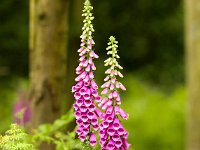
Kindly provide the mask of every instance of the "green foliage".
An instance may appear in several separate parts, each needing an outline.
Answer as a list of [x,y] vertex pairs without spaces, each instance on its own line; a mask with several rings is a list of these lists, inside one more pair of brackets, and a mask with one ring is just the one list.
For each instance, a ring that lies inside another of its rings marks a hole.
[[75,131],[74,131],[70,133],[65,133],[65,130],[64,130],[67,125],[74,120],[73,109],[73,107],[68,113],[62,116],[59,119],[55,120],[53,124],[45,124],[41,125],[34,131],[32,140],[34,144],[38,146],[37,147],[43,142],[46,142],[57,145],[56,146],[56,150],[64,150],[81,149],[82,147],[82,146],[81,142],[77,139],[75,137]]
[[1,136],[0,141],[0,148],[2,148],[4,150],[32,150],[34,149],[33,145],[29,143],[28,139],[30,138],[28,134],[26,134],[22,128],[15,124],[11,124],[10,129],[7,131],[6,132],[5,136]]
[[89,143],[89,141],[85,142],[81,142],[80,140],[76,138],[76,135],[75,130],[71,132],[65,133],[65,127],[71,122],[75,119],[73,113],[73,107],[68,113],[62,116],[59,119],[55,120],[53,124],[44,124],[39,126],[34,132],[32,137],[32,141],[37,148],[42,142],[45,142],[53,144],[56,146],[56,150],[98,150],[100,149],[100,145],[96,145],[95,147],[91,147]]
[[[74,120],[73,109],[73,107],[68,113],[62,116],[59,119],[55,120],[53,124],[43,124],[38,127],[38,128],[34,130],[31,136],[25,133],[24,129],[21,127],[15,124],[11,124],[11,129],[7,131],[6,132],[5,136],[0,136],[0,148],[4,150],[35,150],[35,148],[38,149],[39,145],[44,142],[50,143],[55,145],[56,146],[56,150],[98,150],[100,149],[99,145],[93,148],[90,146],[89,142],[82,143],[79,139],[76,138],[76,135],[75,130],[71,132],[67,133],[65,133],[65,129],[68,124]],[[31,143],[33,144],[28,144]]]
[[164,92],[157,87],[150,85],[145,84],[131,75],[125,78],[127,79],[123,79],[127,90],[126,95],[122,95],[123,102],[122,103],[122,107],[126,109],[129,114],[129,118],[124,124],[130,134],[128,140],[132,145],[133,148],[137,150],[184,150],[185,144],[185,126],[186,106],[186,94],[185,87],[181,86],[176,87],[173,92],[169,93]]
[[[143,82],[131,74],[127,74],[125,78],[121,80],[127,88],[126,94],[122,93],[122,100],[123,98],[122,106],[126,109],[129,114],[129,119],[122,124],[127,128],[127,129],[130,134],[128,140],[132,144],[131,148],[138,150],[184,150],[185,140],[185,102],[186,98],[185,87],[181,86],[173,87],[174,90],[169,93],[163,91],[154,85],[149,85],[143,81]],[[75,137],[75,133],[66,133],[64,129],[71,120],[73,120],[73,110],[63,116],[52,124],[48,124],[42,125],[37,129],[33,133],[32,140],[37,147],[41,142],[46,141],[52,143],[56,145],[58,150],[62,150],[62,148],[66,147],[70,150],[75,149],[91,149],[88,145],[88,143],[82,143],[77,139]],[[11,84],[16,83],[16,79],[14,82],[7,84],[7,88],[2,88],[1,93],[4,91],[6,92],[0,96],[5,100],[0,102],[1,118],[0,127],[1,131],[6,129],[8,125],[11,120],[11,114],[12,100],[14,96],[13,91],[14,87],[8,85]],[[98,144],[98,146],[93,149],[99,150]],[[1,84],[1,86],[6,85],[6,84]],[[9,120],[6,118],[10,118]]]

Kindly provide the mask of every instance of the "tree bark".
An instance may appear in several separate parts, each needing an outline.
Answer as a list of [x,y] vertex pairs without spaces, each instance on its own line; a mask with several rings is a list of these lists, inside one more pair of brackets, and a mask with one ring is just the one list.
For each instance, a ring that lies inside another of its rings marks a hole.
[[200,1],[198,0],[185,0],[185,22],[186,28],[185,26],[186,32],[186,60],[187,80],[188,96],[187,123],[187,150],[200,150]]
[[[32,112],[31,122],[31,126],[34,128],[43,123],[50,123],[60,116],[61,106],[62,103],[66,94],[65,92],[66,66],[66,53],[67,43],[68,21],[68,0],[30,0],[30,87],[30,97]],[[49,150],[53,148],[52,147],[45,146],[41,149]]]

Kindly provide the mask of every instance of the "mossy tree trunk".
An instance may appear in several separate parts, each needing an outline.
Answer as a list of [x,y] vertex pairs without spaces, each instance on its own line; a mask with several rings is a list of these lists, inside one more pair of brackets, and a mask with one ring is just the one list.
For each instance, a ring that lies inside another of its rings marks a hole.
[[[50,123],[60,116],[62,102],[66,94],[65,88],[66,84],[65,80],[66,78],[66,53],[67,43],[68,21],[68,0],[30,0],[30,87],[30,97],[32,112],[31,122],[31,126],[34,128],[43,123]],[[53,147],[45,145],[41,149],[49,150]]]
[[187,124],[187,150],[200,150],[200,1],[198,0],[185,0],[185,14],[186,20],[185,18],[186,30],[186,58],[187,70],[186,68],[187,74],[187,81],[188,95]]

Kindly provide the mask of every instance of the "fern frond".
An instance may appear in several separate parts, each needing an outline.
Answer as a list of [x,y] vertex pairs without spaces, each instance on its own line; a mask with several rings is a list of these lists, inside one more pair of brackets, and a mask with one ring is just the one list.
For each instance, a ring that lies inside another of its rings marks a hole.
[[25,132],[21,127],[16,124],[11,124],[10,129],[7,131],[6,132],[4,136],[0,136],[0,148],[4,150],[34,150],[34,146],[28,142],[29,138],[29,135],[25,133]]

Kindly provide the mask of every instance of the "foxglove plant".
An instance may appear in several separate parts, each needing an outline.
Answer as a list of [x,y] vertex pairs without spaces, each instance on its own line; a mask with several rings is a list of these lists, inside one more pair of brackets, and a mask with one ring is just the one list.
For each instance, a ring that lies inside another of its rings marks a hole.
[[98,123],[98,119],[101,115],[101,113],[99,109],[95,107],[94,100],[99,103],[101,99],[97,91],[98,87],[94,80],[94,76],[93,71],[96,70],[93,60],[94,59],[98,58],[98,55],[92,50],[93,48],[94,43],[95,44],[93,40],[92,34],[94,31],[92,23],[93,17],[91,12],[93,8],[91,5],[89,0],[86,0],[84,4],[83,14],[81,15],[85,17],[85,18],[83,22],[84,23],[82,35],[80,36],[81,40],[80,48],[78,51],[80,58],[78,67],[76,68],[76,72],[77,76],[74,80],[78,83],[76,85],[72,87],[72,91],[76,100],[74,104],[75,113],[74,113],[78,127],[76,131],[76,132],[79,136],[80,139],[83,143],[85,140],[89,141],[91,146],[94,146],[96,143],[96,137],[93,131],[97,131],[99,127]]
[[29,101],[25,100],[19,100],[15,103],[14,108],[14,115],[15,123],[19,125],[26,125],[30,120],[31,115],[31,111]]
[[118,43],[112,35],[109,39],[109,41],[108,46],[106,50],[108,50],[107,54],[112,56],[108,58],[108,59],[103,62],[105,62],[105,66],[111,66],[105,72],[105,74],[107,74],[106,78],[104,79],[105,83],[100,87],[104,90],[100,93],[105,96],[104,97],[98,105],[100,107],[105,111],[102,116],[103,117],[103,121],[100,125],[100,129],[99,133],[100,137],[100,142],[102,149],[103,150],[126,150],[129,148],[130,144],[128,144],[127,140],[128,134],[124,127],[122,125],[120,121],[118,116],[121,116],[122,119],[128,119],[128,115],[124,110],[119,107],[121,105],[121,101],[119,93],[119,89],[123,90],[127,90],[126,89],[123,84],[118,81],[117,80],[117,76],[121,77],[122,79],[123,75],[120,73],[119,69],[124,69],[118,64],[117,59],[119,59],[119,55],[117,53]]

